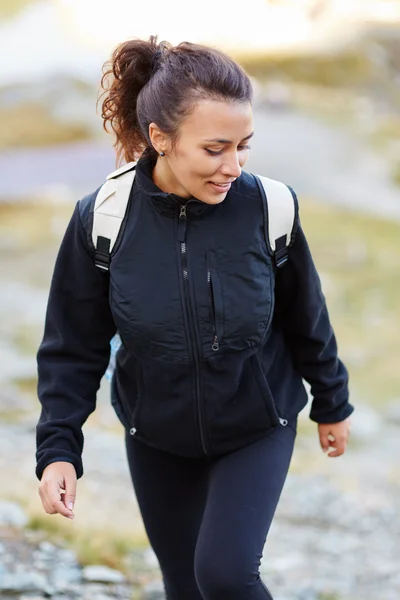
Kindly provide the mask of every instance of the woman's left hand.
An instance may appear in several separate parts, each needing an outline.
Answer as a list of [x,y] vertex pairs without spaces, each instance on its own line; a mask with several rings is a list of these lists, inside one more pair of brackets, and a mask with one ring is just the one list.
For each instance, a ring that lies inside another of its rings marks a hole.
[[320,442],[323,451],[327,452],[330,447],[335,448],[326,455],[333,458],[344,454],[350,433],[351,425],[350,416],[348,418],[341,422],[325,424],[318,424],[318,430]]

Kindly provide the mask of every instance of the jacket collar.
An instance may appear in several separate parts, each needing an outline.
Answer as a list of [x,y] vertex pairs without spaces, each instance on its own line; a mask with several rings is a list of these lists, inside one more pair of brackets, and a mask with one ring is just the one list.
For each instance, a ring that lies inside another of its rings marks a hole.
[[175,194],[170,194],[162,191],[154,182],[152,178],[152,173],[154,166],[154,160],[151,158],[142,158],[137,162],[135,181],[147,199],[157,211],[168,216],[174,217],[179,215],[180,207],[185,204],[187,205],[187,211],[190,216],[197,216],[208,210],[215,207],[205,203],[193,197],[188,199],[179,196]]

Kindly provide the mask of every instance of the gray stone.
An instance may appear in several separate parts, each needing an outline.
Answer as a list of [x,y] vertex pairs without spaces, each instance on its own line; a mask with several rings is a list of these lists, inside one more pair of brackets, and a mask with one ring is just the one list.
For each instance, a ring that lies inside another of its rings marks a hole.
[[157,557],[155,553],[151,547],[147,548],[149,549],[146,549],[143,555],[145,562],[147,566],[157,568],[159,567],[159,563]]
[[[300,590],[296,593],[295,599],[298,600],[319,600],[319,597],[315,591],[310,588],[304,588]],[[291,597],[287,596],[288,600],[293,598],[293,596]]]
[[53,556],[55,551],[57,550],[57,547],[55,546],[51,543],[47,541],[44,541],[39,544],[38,549],[41,553]]
[[0,526],[9,526],[13,527],[22,528],[26,526],[28,522],[28,518],[25,512],[20,506],[15,503],[6,501],[0,501]]
[[72,584],[80,583],[82,580],[82,570],[77,566],[66,565],[61,563],[52,569],[49,578],[50,582],[52,586],[56,592],[63,592],[68,590]]
[[0,581],[0,591],[7,593],[15,593],[40,592],[49,593],[49,587],[45,576],[39,573],[34,572],[16,573],[8,573],[4,574]]
[[43,558],[35,556],[33,556],[32,559],[32,565],[35,570],[42,571],[46,570],[49,566],[49,562],[51,562],[51,560],[43,560]]
[[360,405],[362,406],[357,406],[357,409],[351,417],[352,424],[351,433],[352,438],[361,441],[371,442],[372,438],[379,436],[382,430],[383,425],[383,421],[380,415],[376,411],[369,407]]
[[400,424],[400,398],[399,398],[392,400],[386,407],[384,412],[386,420],[390,423],[393,424]]
[[52,600],[81,600],[85,591],[85,587],[81,584],[71,584],[67,592],[66,593],[62,592],[54,592],[54,596],[52,596]]
[[82,577],[84,581],[90,582],[109,583],[111,584],[124,582],[126,579],[124,575],[120,572],[102,565],[92,565],[84,568],[82,572]]
[[[16,386],[2,382],[2,385],[0,389],[0,408],[2,413],[12,415],[18,412],[32,410],[32,399],[28,395],[21,392]],[[0,353],[2,350],[0,347]]]
[[98,600],[103,597],[112,598],[118,597],[114,592],[114,588],[108,584],[88,583],[80,587],[80,592],[83,600]]
[[141,600],[165,600],[166,596],[165,597],[165,592],[163,582],[158,580],[149,583],[143,588],[142,593]]
[[64,549],[58,549],[58,555],[59,559],[64,563],[67,563],[77,565],[77,559],[76,554],[71,550],[62,548]]

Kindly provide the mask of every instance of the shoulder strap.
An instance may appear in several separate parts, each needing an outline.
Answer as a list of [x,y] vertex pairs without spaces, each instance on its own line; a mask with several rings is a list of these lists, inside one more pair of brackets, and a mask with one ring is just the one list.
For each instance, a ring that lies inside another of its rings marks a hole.
[[129,198],[135,175],[136,162],[130,162],[107,176],[106,181],[100,189],[96,197],[93,213],[92,238],[95,249],[95,265],[104,270],[108,270],[109,268],[111,253],[118,238],[121,226],[126,213]]
[[264,207],[265,229],[268,247],[275,260],[275,263],[278,268],[284,265],[288,258],[288,249],[292,243],[298,212],[296,196],[288,186],[281,182],[257,175],[255,176],[259,186],[263,200]]
[[[136,162],[130,162],[107,176],[105,184],[101,187],[97,195],[93,212],[92,238],[95,249],[95,265],[104,270],[109,270],[110,256],[117,240],[123,220],[125,216],[131,190],[135,176]],[[288,249],[292,242],[298,212],[296,196],[289,187],[281,182],[261,176],[255,175],[263,200],[265,223],[265,229],[268,247],[275,260],[276,267],[282,267],[288,259]]]

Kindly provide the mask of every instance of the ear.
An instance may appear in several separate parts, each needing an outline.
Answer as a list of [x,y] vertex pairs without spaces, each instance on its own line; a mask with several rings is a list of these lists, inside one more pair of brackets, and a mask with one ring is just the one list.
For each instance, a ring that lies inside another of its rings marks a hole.
[[149,126],[149,134],[150,140],[154,149],[155,149],[158,154],[163,151],[163,152],[167,152],[169,148],[170,144],[169,142],[169,138],[156,124],[152,122]]

